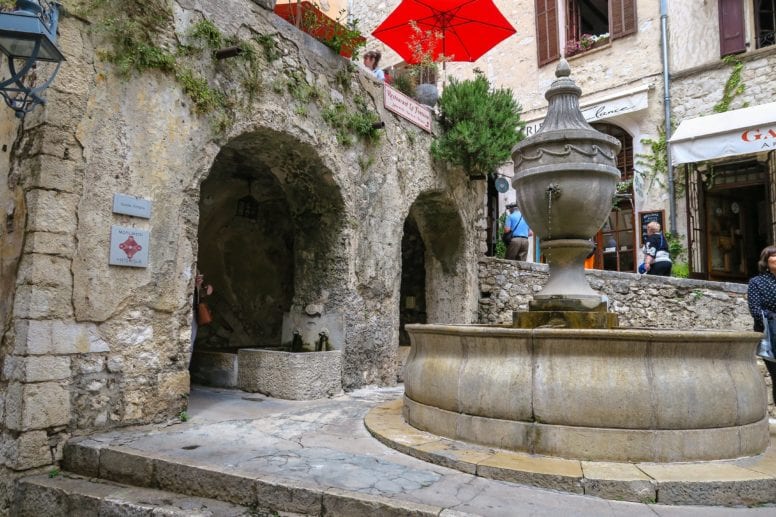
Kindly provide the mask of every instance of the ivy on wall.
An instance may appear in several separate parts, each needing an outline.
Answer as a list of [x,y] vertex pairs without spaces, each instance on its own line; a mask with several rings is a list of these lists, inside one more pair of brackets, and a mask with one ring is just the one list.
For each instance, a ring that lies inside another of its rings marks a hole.
[[[212,115],[214,131],[219,134],[225,132],[236,118],[234,111],[239,108],[250,110],[254,102],[265,89],[264,78],[268,76],[267,65],[282,57],[282,52],[273,34],[258,34],[247,40],[225,35],[209,20],[203,19],[191,26],[181,40],[175,32],[172,5],[169,0],[87,0],[79,5],[78,14],[88,19],[96,19],[95,25],[107,44],[107,49],[98,53],[101,58],[115,65],[117,73],[123,77],[154,70],[172,76],[192,101],[193,111],[199,115]],[[379,133],[371,126],[380,119],[373,110],[367,109],[365,102],[357,103],[356,112],[343,105],[321,106],[323,97],[317,85],[309,83],[303,70],[284,70],[271,83],[272,90],[278,94],[289,93],[295,103],[293,112],[300,116],[307,116],[312,103],[323,109],[324,119],[336,128],[338,141],[344,145],[352,144],[352,135],[369,142],[377,141]],[[337,84],[350,86],[352,77],[358,70],[354,67],[348,67],[336,75]],[[234,57],[216,62],[216,51],[226,47],[238,47],[240,52]],[[220,73],[223,78],[216,87],[208,78]]]
[[[741,76],[744,66],[742,61],[732,54],[723,58],[724,63],[732,67],[731,72],[723,88],[723,93],[722,98],[713,108],[713,112],[718,113],[727,112],[730,108],[731,104],[735,98],[744,93],[746,87],[742,80]],[[744,102],[743,107],[747,107],[748,103]]]

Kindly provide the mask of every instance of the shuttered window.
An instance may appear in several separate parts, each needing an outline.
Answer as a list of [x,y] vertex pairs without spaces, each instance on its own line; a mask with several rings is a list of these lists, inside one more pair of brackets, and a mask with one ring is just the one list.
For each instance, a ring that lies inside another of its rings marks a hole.
[[611,39],[620,38],[637,32],[636,0],[609,0],[610,35]]
[[535,0],[536,24],[538,61],[539,67],[556,60],[560,58],[558,30],[557,5],[557,0]]
[[744,8],[742,0],[718,0],[720,42],[720,52],[722,56],[744,52],[746,49],[745,43],[744,18]]

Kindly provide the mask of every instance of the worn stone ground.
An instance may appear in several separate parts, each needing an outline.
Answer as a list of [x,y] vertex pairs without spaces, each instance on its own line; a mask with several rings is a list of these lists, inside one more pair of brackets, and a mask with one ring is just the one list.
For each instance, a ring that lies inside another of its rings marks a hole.
[[[650,516],[704,516],[775,515],[775,507],[748,508],[668,506],[614,501],[547,490],[478,477],[421,461],[384,446],[369,434],[363,423],[365,414],[377,404],[400,398],[403,388],[365,388],[335,398],[315,401],[286,401],[238,391],[195,387],[191,394],[188,422],[159,428],[146,428],[98,435],[79,440],[76,447],[83,451],[101,450],[100,474],[113,470],[115,474],[124,468],[119,457],[106,463],[106,450],[112,449],[161,463],[173,462],[271,482],[277,484],[337,494],[341,498],[378,497],[410,508],[414,504],[439,509],[431,513],[454,516],[458,513],[489,516],[552,515],[605,516],[609,515]],[[144,483],[143,473],[126,472],[137,483]],[[158,468],[149,477],[161,475]]]

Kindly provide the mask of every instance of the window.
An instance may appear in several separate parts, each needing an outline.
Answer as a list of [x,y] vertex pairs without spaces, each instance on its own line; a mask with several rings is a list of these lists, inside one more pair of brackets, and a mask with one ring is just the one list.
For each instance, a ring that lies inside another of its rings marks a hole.
[[631,272],[635,271],[635,258],[636,234],[634,230],[634,215],[632,182],[634,166],[632,137],[625,131],[617,126],[605,123],[592,124],[595,129],[618,139],[622,146],[617,158],[617,166],[621,174],[620,187],[609,216],[596,237],[597,245],[595,267],[607,270]]
[[755,0],[756,47],[760,48],[776,44],[776,0]]
[[[746,17],[744,3],[739,0],[718,0],[720,43],[720,55],[723,56],[745,52],[747,47],[745,24]],[[759,48],[767,47],[776,44],[776,0],[752,0],[754,25],[753,33],[754,47]]]
[[539,66],[555,61],[560,57],[560,37],[558,29],[558,13],[563,12],[566,20],[565,49],[564,55],[569,56],[588,50],[612,40],[632,34],[637,31],[636,0],[535,0],[538,62]]

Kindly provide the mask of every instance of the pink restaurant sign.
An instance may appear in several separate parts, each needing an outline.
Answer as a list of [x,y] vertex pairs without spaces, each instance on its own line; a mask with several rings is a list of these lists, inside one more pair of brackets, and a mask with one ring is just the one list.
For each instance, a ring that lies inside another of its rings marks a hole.
[[432,132],[432,116],[430,108],[424,105],[419,103],[388,85],[384,83],[384,107],[388,110],[407,120],[430,133]]

